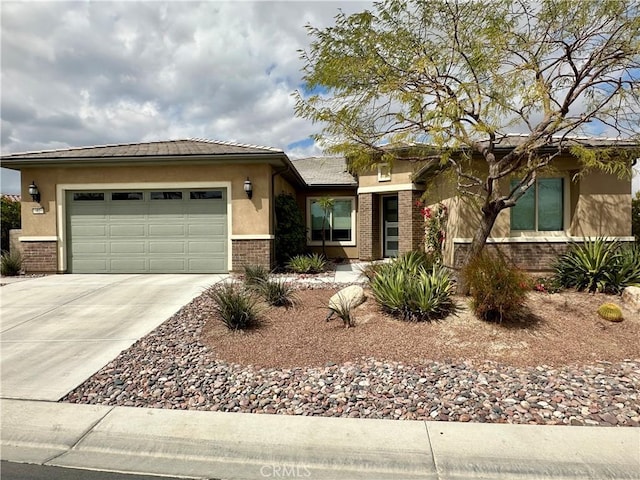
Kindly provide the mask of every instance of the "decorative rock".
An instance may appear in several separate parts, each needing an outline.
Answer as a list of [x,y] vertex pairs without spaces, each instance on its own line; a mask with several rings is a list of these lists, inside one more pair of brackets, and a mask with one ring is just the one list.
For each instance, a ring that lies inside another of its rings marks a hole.
[[623,291],[621,299],[630,309],[640,313],[640,287],[632,286],[627,286]]
[[342,289],[332,296],[329,301],[329,309],[336,310],[340,310],[345,308],[352,309],[363,303],[365,299],[364,289],[358,285],[352,285]]
[[[367,359],[310,368],[259,368],[228,363],[219,360],[198,341],[206,318],[200,313],[208,307],[200,296],[66,396],[63,401],[73,403],[132,406],[137,407],[339,417],[532,424],[615,425],[621,427],[640,427],[640,412],[637,393],[640,388],[640,359],[606,362],[595,361],[590,365],[551,368],[543,365],[519,368],[493,362],[426,362],[413,364]],[[116,387],[116,379],[123,384]]]

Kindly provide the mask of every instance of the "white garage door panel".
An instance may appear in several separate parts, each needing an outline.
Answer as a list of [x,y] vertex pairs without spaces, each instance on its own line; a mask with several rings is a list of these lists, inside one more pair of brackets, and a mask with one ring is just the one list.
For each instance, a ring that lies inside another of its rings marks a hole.
[[170,225],[154,224],[150,224],[148,228],[149,236],[158,236],[162,237],[175,236],[183,237],[185,234],[185,225]]
[[[207,198],[192,198],[204,196],[197,192],[212,191],[203,189],[175,189],[168,193],[148,190],[111,191],[103,190],[67,192],[67,245],[68,271],[75,273],[227,273],[228,243],[226,190],[216,189],[219,193]],[[181,195],[181,199],[158,199],[164,194],[168,197]]]

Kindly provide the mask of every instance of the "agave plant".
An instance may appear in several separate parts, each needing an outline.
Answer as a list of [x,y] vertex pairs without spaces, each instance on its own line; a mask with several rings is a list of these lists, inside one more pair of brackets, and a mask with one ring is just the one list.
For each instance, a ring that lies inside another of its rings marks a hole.
[[560,257],[554,266],[556,278],[563,286],[591,292],[597,292],[620,293],[625,287],[640,284],[640,250],[639,246],[627,247],[622,247],[619,241],[608,241],[602,237],[594,240],[586,240],[581,244],[573,244],[568,252]]
[[405,261],[398,260],[382,266],[370,283],[374,297],[386,311],[405,320],[412,321],[421,321],[441,318],[455,311],[456,307],[451,298],[453,291],[453,283],[447,271],[442,267],[435,264],[426,269],[424,263],[416,264],[419,256],[415,256]]
[[1,258],[1,271],[2,275],[9,276],[14,276],[19,274],[22,268],[22,257],[18,251],[8,251],[2,253]]

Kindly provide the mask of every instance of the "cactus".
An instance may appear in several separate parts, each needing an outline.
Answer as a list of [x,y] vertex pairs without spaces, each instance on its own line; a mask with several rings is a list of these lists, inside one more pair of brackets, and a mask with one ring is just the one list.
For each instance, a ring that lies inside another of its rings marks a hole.
[[621,309],[619,306],[613,303],[604,303],[598,308],[597,312],[600,317],[606,320],[613,322],[619,322],[623,320],[623,317]]

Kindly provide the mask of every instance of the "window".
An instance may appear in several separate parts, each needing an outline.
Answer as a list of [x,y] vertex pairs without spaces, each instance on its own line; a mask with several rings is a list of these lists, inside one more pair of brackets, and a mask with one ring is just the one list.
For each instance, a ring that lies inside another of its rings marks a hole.
[[73,201],[104,201],[104,193],[100,192],[101,193],[93,192],[81,192],[73,194]]
[[386,182],[391,180],[391,169],[390,165],[385,163],[385,164],[378,165],[377,169],[378,171],[378,181],[381,182]]
[[[510,209],[512,231],[564,231],[564,178],[543,178],[537,180],[518,201],[516,205]],[[517,181],[512,181],[511,187],[517,186]]]
[[202,200],[219,199],[223,199],[222,191],[218,190],[212,190],[208,191],[190,191],[190,200]]
[[325,228],[325,240],[327,244],[348,245],[355,245],[355,197],[336,197],[334,200],[333,208],[327,212],[320,206],[318,198],[308,198],[307,203],[308,214],[307,218],[308,222],[307,226],[310,232],[310,245],[320,245],[322,242],[322,233],[323,221]]
[[182,200],[182,191],[162,191],[160,192],[151,192],[150,196],[151,200]]
[[143,200],[143,193],[141,192],[113,192],[111,195],[111,199],[115,201],[122,200]]

